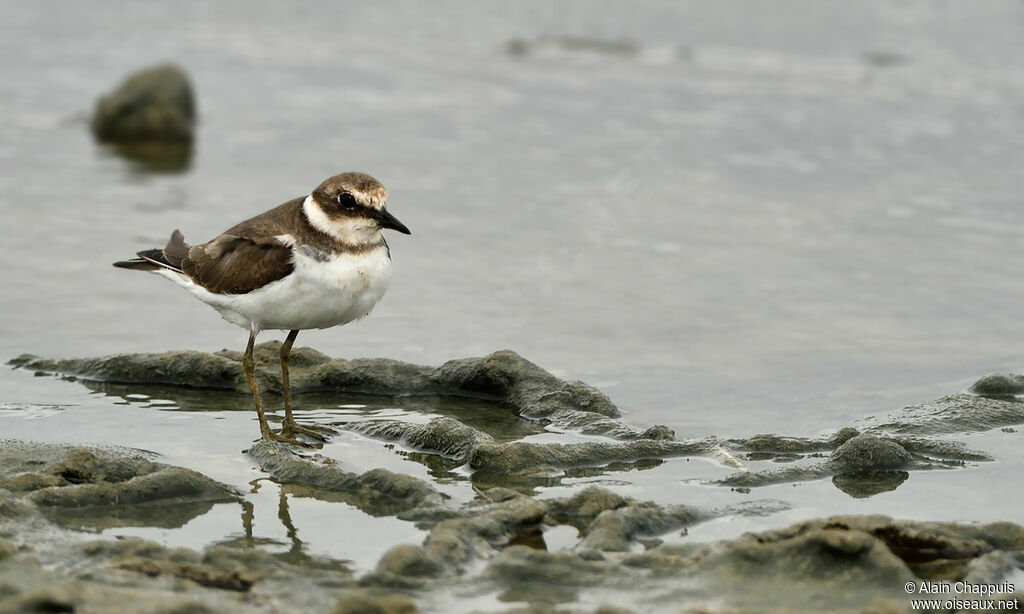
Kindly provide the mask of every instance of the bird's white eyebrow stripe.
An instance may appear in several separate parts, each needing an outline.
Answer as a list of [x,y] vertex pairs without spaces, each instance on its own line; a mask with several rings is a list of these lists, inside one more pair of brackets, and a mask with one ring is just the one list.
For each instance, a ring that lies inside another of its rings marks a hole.
[[308,222],[316,229],[329,235],[337,239],[342,239],[334,231],[327,216],[315,202],[312,195],[308,195],[303,203],[302,209]]

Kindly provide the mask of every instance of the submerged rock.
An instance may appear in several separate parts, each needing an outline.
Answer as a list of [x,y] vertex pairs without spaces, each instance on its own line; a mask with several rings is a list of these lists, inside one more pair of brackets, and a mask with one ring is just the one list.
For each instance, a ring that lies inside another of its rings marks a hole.
[[165,64],[141,70],[131,75],[113,91],[98,100],[91,122],[92,131],[99,140],[109,142],[187,143],[193,141],[196,116],[195,97],[187,76],[181,68],[169,64]]

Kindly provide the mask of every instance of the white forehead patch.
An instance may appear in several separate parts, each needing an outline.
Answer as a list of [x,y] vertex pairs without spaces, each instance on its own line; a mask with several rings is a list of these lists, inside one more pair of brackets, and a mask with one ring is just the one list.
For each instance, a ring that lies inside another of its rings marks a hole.
[[350,192],[358,203],[371,208],[377,209],[381,209],[385,206],[387,198],[387,192],[382,188],[369,192],[365,192],[357,190],[350,190]]

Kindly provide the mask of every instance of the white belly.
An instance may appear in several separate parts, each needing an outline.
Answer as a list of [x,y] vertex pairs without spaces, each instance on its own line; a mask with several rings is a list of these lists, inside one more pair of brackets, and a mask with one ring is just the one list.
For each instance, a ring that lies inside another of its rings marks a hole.
[[297,252],[294,257],[294,270],[289,276],[246,294],[222,295],[210,293],[184,276],[165,269],[158,272],[184,286],[202,301],[217,309],[226,320],[249,330],[279,329],[284,330],[318,329],[342,325],[368,315],[387,290],[391,275],[391,261],[386,247],[382,246],[366,253],[337,255],[326,261],[319,261]]

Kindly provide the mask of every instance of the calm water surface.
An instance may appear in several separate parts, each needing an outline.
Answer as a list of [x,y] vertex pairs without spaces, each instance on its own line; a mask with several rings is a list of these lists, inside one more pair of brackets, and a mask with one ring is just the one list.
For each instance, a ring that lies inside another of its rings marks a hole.
[[[960,390],[980,374],[1024,368],[1023,284],[1017,283],[1024,256],[1024,75],[1016,67],[1024,53],[1024,2],[848,3],[836,1],[733,6],[710,2],[514,4],[501,11],[456,2],[338,7],[333,3],[1,3],[0,48],[0,202],[6,227],[0,250],[0,355],[82,356],[178,348],[243,349],[246,334],[162,279],[113,269],[109,263],[163,242],[175,227],[198,243],[251,215],[302,194],[336,172],[364,169],[390,190],[389,207],[414,233],[389,237],[396,268],[391,288],[370,319],[340,329],[302,333],[298,342],[339,357],[385,356],[429,365],[508,347],[560,375],[598,385],[638,424],[667,423],[679,436],[828,433],[857,420]],[[172,412],[54,379],[3,370],[0,433],[7,436],[138,445],[237,485],[261,477],[239,453],[257,430],[251,412]],[[184,173],[154,173],[92,143],[85,122],[96,98],[132,70],[168,58],[188,68],[197,91],[201,121],[196,152]],[[971,441],[1007,461],[939,476],[916,474],[897,492],[854,503],[826,482],[756,494],[786,498],[798,508],[784,517],[708,524],[708,538],[836,510],[974,519],[1005,516],[1021,505],[972,490],[980,477],[996,480],[1022,459],[1018,439]],[[693,462],[628,474],[623,490],[652,498],[697,471]],[[167,538],[199,547],[238,529],[237,506],[192,531]],[[398,542],[421,539],[406,523],[366,517],[354,522]],[[939,508],[908,493],[924,486],[959,491],[963,505]],[[382,550],[349,552],[326,537],[308,547],[370,566]],[[252,495],[267,518],[277,521],[278,487],[269,483]],[[682,484],[671,498],[724,500],[733,495]],[[292,496],[308,527],[320,526],[327,508]],[[380,451],[374,458],[428,477],[422,465]],[[345,446],[380,447],[348,434],[330,452],[344,458]],[[457,500],[473,496],[456,480],[448,487]],[[272,521],[281,548],[291,547]]]

